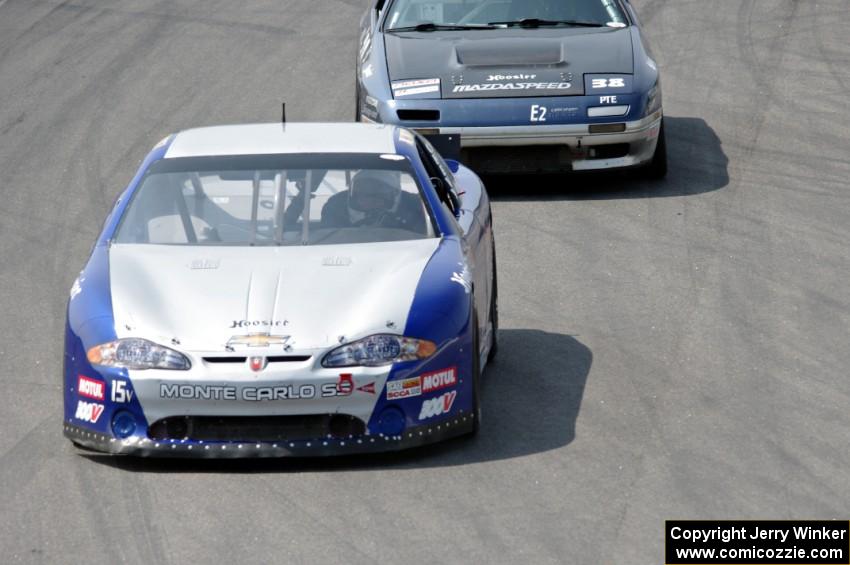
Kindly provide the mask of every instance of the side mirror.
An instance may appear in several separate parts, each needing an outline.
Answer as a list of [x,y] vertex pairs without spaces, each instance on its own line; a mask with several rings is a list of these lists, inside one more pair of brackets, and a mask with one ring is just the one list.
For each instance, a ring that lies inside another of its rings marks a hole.
[[459,218],[461,214],[461,204],[460,199],[457,194],[453,191],[448,191],[448,197],[451,203],[452,208],[454,212],[455,217]]
[[436,192],[441,196],[446,192],[446,188],[444,183],[442,179],[438,177],[431,177],[430,180]]
[[460,168],[460,164],[458,161],[450,159],[445,159],[444,161],[449,168],[452,173],[454,174],[458,173],[458,172]]

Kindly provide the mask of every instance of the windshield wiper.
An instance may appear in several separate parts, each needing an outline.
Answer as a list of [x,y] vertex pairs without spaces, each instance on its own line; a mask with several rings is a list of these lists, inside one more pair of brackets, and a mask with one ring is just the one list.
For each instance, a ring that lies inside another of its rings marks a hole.
[[489,24],[439,24],[432,22],[424,22],[413,26],[412,26],[385,29],[386,32],[414,32],[446,31],[469,30],[477,30],[496,29],[495,25]]
[[523,18],[525,19],[496,22],[489,22],[490,26],[503,25],[509,27],[535,28],[543,26],[553,26],[564,25],[578,27],[604,27],[605,24],[597,22],[573,20],[549,20],[534,18]]

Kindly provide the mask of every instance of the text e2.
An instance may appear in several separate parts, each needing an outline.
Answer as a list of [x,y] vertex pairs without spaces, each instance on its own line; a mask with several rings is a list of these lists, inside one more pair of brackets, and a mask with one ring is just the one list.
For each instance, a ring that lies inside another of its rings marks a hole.
[[547,107],[540,105],[531,105],[530,120],[532,122],[546,122]]

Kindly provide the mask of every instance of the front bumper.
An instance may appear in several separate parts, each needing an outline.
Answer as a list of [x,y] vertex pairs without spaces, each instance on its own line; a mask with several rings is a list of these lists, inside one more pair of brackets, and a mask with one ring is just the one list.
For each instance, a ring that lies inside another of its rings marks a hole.
[[[291,362],[292,367],[271,367],[259,373],[197,362],[189,372],[141,371],[86,366],[82,357],[72,356],[80,362],[66,364],[66,375],[64,435],[73,442],[85,448],[107,453],[151,457],[276,457],[337,455],[402,450],[460,435],[472,431],[472,381],[469,377],[470,363],[466,363],[458,344],[452,342],[426,361],[398,363],[390,369],[362,367],[347,369],[317,369]],[[434,410],[432,406],[450,395],[450,400],[443,410]],[[432,377],[426,390],[424,377],[444,374],[442,381]],[[449,369],[455,380],[444,377]]]
[[[643,119],[624,123],[623,131],[607,133],[590,133],[592,124],[575,124],[527,126],[474,127],[440,128],[441,134],[460,134],[462,148],[467,149],[467,158],[475,168],[475,160],[483,160],[483,170],[524,170],[529,164],[541,168],[570,169],[574,171],[583,171],[633,167],[648,163],[653,157],[658,140],[662,117],[658,112]],[[487,159],[486,153],[469,149],[535,147],[538,151],[530,151],[531,155],[522,154],[516,155],[523,160],[518,163],[498,151],[492,151],[492,159]],[[544,155],[543,163],[535,163],[534,153],[539,154],[542,147],[555,149]],[[606,148],[617,147],[617,153],[605,152]]]
[[217,459],[307,457],[336,456],[397,451],[439,442],[472,432],[474,424],[472,413],[461,411],[453,418],[438,423],[408,428],[401,436],[367,435],[344,438],[329,438],[310,440],[267,442],[211,442],[184,440],[170,440],[158,441],[143,437],[132,437],[125,440],[68,423],[64,423],[64,435],[74,443],[84,448],[115,455],[164,458],[194,458]]
[[366,121],[379,121],[411,128],[425,134],[460,134],[463,162],[475,170],[489,172],[586,171],[635,167],[647,164],[652,160],[658,141],[663,113],[661,108],[644,117],[642,109],[646,107],[646,96],[641,94],[617,95],[617,105],[608,108],[627,108],[622,115],[592,117],[592,111],[602,109],[599,96],[586,96],[543,98],[502,98],[455,100],[391,100],[379,102],[372,97],[373,106],[361,105],[361,120]]

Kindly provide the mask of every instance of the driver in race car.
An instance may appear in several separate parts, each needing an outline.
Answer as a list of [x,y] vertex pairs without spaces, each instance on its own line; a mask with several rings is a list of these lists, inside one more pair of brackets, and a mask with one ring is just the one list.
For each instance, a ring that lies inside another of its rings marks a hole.
[[322,210],[321,221],[322,227],[333,228],[362,227],[378,227],[400,229],[424,234],[426,231],[425,216],[419,196],[402,191],[399,174],[391,171],[369,170],[360,170],[352,179],[350,189],[336,194],[329,199]]

